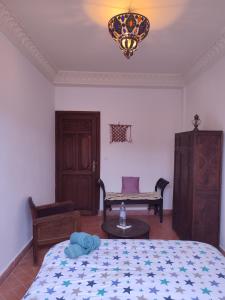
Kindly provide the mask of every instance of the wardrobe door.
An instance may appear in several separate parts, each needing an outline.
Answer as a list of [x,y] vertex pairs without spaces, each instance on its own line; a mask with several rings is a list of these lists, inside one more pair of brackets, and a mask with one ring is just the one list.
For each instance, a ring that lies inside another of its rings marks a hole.
[[221,133],[215,132],[199,132],[195,137],[195,184],[194,195],[193,218],[193,239],[196,240],[209,243],[218,246],[219,226],[219,220],[220,216],[219,212],[220,208],[220,197],[221,155]]
[[173,218],[173,226],[175,230],[181,239],[191,239],[192,215],[192,191],[193,187],[192,183],[193,177],[193,135],[186,133],[182,133],[180,134],[176,134],[175,139],[175,162],[174,185]]

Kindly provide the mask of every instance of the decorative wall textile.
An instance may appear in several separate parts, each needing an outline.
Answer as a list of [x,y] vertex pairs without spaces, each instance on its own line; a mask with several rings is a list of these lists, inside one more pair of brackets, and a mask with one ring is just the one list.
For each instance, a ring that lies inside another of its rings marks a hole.
[[117,142],[127,142],[131,143],[132,142],[131,133],[131,126],[133,125],[117,124],[110,124],[110,135],[111,133],[110,143]]

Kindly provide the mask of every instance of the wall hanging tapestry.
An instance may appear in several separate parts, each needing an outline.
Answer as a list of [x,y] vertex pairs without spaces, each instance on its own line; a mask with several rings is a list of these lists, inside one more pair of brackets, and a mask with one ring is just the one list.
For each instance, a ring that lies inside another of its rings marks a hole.
[[131,133],[131,129],[132,125],[118,124],[109,124],[110,126],[110,135],[111,135],[110,139],[110,143],[117,142],[127,142],[131,143],[132,142]]

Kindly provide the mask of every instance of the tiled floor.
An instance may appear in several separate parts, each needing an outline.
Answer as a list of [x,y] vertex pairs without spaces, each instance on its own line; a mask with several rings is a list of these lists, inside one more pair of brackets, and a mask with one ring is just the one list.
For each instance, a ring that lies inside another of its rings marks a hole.
[[[0,287],[0,300],[17,300],[21,299],[31,284],[39,269],[39,266],[33,266],[32,257],[32,253],[31,249],[30,249],[13,271],[3,283]],[[166,215],[162,224],[159,223],[159,218],[155,216],[151,215],[142,215],[138,214],[137,216],[132,216],[140,219],[149,223],[151,227],[150,236],[151,239],[177,239],[177,235],[175,233],[172,229],[171,222],[172,219],[170,215]],[[97,234],[102,238],[106,238],[105,233],[101,229],[102,217],[94,216],[83,217],[82,218],[82,230],[90,233],[91,234]],[[42,258],[48,249],[43,249],[41,253]]]

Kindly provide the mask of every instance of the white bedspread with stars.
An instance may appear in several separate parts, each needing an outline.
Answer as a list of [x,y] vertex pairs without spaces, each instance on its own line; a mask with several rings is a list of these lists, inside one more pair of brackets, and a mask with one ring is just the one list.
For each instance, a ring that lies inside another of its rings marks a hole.
[[207,244],[197,242],[185,241],[141,240],[110,240],[102,239],[100,248],[88,255],[82,256],[76,259],[68,259],[64,253],[64,248],[68,245],[68,241],[58,244],[49,250],[45,257],[41,268],[35,280],[25,295],[23,299],[30,300],[85,300],[89,299],[132,300],[190,300],[225,300],[225,257],[215,248]]

